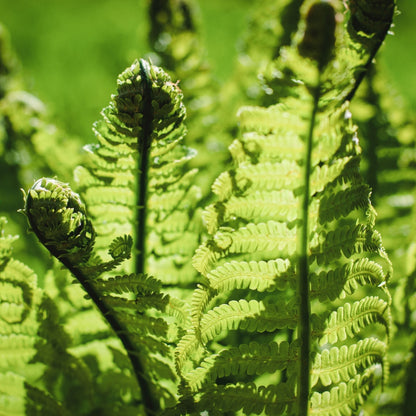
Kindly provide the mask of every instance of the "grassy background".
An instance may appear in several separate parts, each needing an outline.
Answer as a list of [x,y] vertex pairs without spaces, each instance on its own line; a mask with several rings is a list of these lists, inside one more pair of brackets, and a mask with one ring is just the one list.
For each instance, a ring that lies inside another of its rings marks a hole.
[[[80,135],[86,143],[92,140],[91,125],[99,116],[99,111],[108,103],[110,94],[115,90],[115,80],[117,75],[136,58],[144,56],[149,50],[147,43],[147,29],[146,0],[0,0],[0,19],[10,31],[13,43],[22,64],[23,73],[30,90],[46,102],[54,117],[54,121],[71,134]],[[251,0],[200,0],[202,31],[212,66],[219,79],[225,78],[231,73],[237,40],[244,27]],[[413,24],[416,20],[416,4],[414,0],[398,0],[402,13],[396,17],[395,36],[389,36],[381,57],[396,87],[406,98],[412,108],[416,111],[416,79],[412,65],[416,66],[415,30]]]

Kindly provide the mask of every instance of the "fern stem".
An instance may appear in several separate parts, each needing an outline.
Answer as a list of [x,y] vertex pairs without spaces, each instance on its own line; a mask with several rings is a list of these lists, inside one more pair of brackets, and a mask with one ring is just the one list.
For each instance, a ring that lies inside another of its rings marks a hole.
[[[143,109],[143,119],[142,136],[141,141],[138,137],[138,145],[140,158],[138,162],[137,197],[137,227],[135,237],[135,274],[145,274],[146,242],[147,197],[148,175],[153,113],[151,99],[151,80],[149,64],[141,58],[140,63],[140,75],[144,85],[143,98],[144,102]],[[153,396],[147,380],[144,376],[143,367],[139,356],[129,354],[141,391],[142,399],[145,409],[145,413],[149,416],[154,415],[159,409],[159,403]],[[128,352],[134,350],[133,345],[129,350],[129,346],[123,344]],[[130,340],[126,339],[129,345]]]
[[309,407],[310,377],[311,360],[310,359],[311,346],[310,335],[310,321],[311,311],[309,295],[309,263],[308,259],[309,225],[310,178],[312,165],[313,136],[320,94],[320,71],[318,71],[318,82],[313,95],[313,107],[308,134],[306,142],[306,148],[304,170],[304,191],[301,209],[302,224],[300,232],[299,245],[298,278],[299,310],[299,328],[300,350],[300,363],[298,385],[299,409],[298,416],[307,416]]
[[153,116],[151,100],[151,82],[150,69],[148,64],[145,60],[140,60],[140,74],[144,87],[143,98],[144,102],[143,109],[143,119],[142,138],[138,142],[140,159],[138,169],[137,192],[137,232],[135,236],[135,272],[139,274],[145,272],[146,242],[147,194],[149,155],[151,141],[152,123]]
[[146,241],[147,193],[147,188],[149,164],[149,155],[151,138],[153,114],[152,110],[151,87],[151,81],[149,64],[141,58],[140,63],[140,76],[143,82],[144,89],[143,96],[144,103],[143,108],[143,121],[142,138],[138,141],[140,160],[139,159],[137,186],[137,232],[135,238],[135,247],[136,251],[135,268],[136,273],[145,273],[146,245]]

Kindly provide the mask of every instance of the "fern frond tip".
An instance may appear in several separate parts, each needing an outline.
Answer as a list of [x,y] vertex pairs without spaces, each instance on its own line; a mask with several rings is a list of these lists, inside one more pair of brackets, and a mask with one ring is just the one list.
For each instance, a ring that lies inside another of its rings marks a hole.
[[55,179],[43,178],[35,182],[26,195],[25,201],[24,212],[32,229],[42,243],[56,258],[66,258],[73,263],[86,262],[91,255],[95,239],[95,233],[92,224],[86,215],[85,207],[80,198],[68,185]]

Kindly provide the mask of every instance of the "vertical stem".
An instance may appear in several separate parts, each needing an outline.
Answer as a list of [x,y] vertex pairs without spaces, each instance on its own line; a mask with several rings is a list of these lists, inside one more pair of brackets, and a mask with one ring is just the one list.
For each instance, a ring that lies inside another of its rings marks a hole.
[[300,351],[300,363],[298,383],[298,387],[299,407],[298,416],[307,416],[309,407],[310,379],[310,370],[311,366],[310,355],[311,350],[310,331],[310,318],[311,314],[309,294],[309,264],[308,260],[309,224],[309,209],[310,187],[311,164],[313,145],[313,135],[318,107],[320,92],[320,71],[319,71],[317,87],[314,89],[313,102],[313,106],[306,146],[304,173],[304,191],[302,203],[302,223],[300,232],[299,245],[298,278],[298,294],[300,299],[299,310],[299,329]]
[[150,69],[148,64],[145,60],[140,60],[140,74],[144,89],[143,94],[143,121],[142,136],[138,141],[140,159],[138,162],[138,171],[137,188],[136,192],[137,200],[136,206],[137,210],[137,226],[135,238],[135,273],[145,273],[146,243],[146,229],[147,207],[147,194],[149,159],[151,140],[152,125],[153,115],[151,99],[151,82]]
[[[137,226],[135,236],[135,274],[145,274],[146,244],[147,196],[149,160],[149,156],[151,143],[152,123],[153,117],[150,67],[146,61],[140,59],[140,74],[143,85],[143,124],[141,137],[138,140],[138,152],[140,158],[138,162],[138,173],[136,194],[137,198],[137,202],[136,206],[137,212],[136,222]],[[133,365],[139,384],[146,415],[150,416],[156,414],[159,409],[159,404],[150,388],[149,382],[144,376],[140,356],[135,354],[134,359],[137,363]]]

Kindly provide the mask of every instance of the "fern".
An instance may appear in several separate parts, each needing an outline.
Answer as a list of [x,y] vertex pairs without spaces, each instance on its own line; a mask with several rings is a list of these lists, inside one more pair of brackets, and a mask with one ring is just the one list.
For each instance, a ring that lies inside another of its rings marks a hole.
[[[154,0],[150,2],[151,41],[160,61],[173,76],[146,60],[136,61],[117,78],[117,90],[93,127],[97,143],[86,146],[82,164],[75,167],[73,188],[61,180],[44,177],[36,181],[24,196],[24,212],[36,237],[59,263],[51,261],[40,290],[33,271],[11,257],[12,238],[0,237],[0,346],[4,359],[0,367],[0,414],[155,415],[354,415],[375,404],[372,396],[380,385],[387,389],[382,398],[394,407],[398,403],[390,396],[388,350],[396,335],[405,336],[413,300],[414,248],[408,251],[405,305],[401,309],[387,287],[392,274],[392,264],[375,224],[376,212],[369,197],[374,193],[381,212],[392,213],[382,191],[385,183],[396,183],[395,170],[384,176],[363,178],[376,162],[357,127],[353,122],[351,103],[389,29],[395,7],[394,0],[355,1],[286,0],[278,3],[265,0],[257,5],[243,45],[239,78],[224,87],[224,102],[214,112],[215,92],[202,52],[192,0]],[[2,117],[12,127],[14,114],[19,118],[7,85],[13,67],[4,53],[6,84],[0,83]],[[395,163],[410,172],[407,185],[414,186],[411,172],[414,156],[409,141],[404,153],[395,152]],[[381,111],[380,96],[375,97],[371,77],[365,99]],[[30,165],[28,172],[48,176],[54,161],[43,159],[41,171]],[[408,409],[413,388],[410,370],[402,396]],[[29,131],[30,153],[37,154],[35,132]],[[206,185],[213,175],[212,195],[207,196]],[[397,380],[397,362],[392,358],[393,380]],[[187,128],[184,100],[191,111]],[[237,112],[238,133],[232,110],[242,103]],[[39,135],[49,130],[42,121]],[[363,157],[370,169],[360,169]],[[61,179],[70,180],[64,166]],[[229,155],[221,151],[229,143]],[[11,140],[13,128],[4,137]],[[392,251],[394,262],[400,250]],[[208,151],[216,143],[215,154]],[[405,346],[410,351],[413,338]]]
[[[87,166],[77,168],[76,176],[81,194],[85,200],[98,235],[96,246],[101,253],[107,250],[116,232],[123,234],[131,234],[137,224],[135,247],[135,262],[136,273],[157,274],[159,279],[169,284],[192,282],[195,274],[186,266],[188,255],[198,243],[198,224],[194,219],[193,209],[199,197],[198,188],[191,182],[197,171],[191,170],[184,174],[183,167],[193,155],[192,151],[181,144],[185,133],[185,128],[182,122],[185,116],[185,110],[181,100],[181,92],[164,72],[142,61],[135,63],[120,76],[118,94],[110,105],[103,112],[104,121],[96,124],[95,130],[99,145],[95,147],[89,147],[90,161]],[[136,171],[142,173],[136,180]],[[140,165],[136,166],[136,160],[140,160]],[[161,274],[160,268],[166,271]]]
[[[295,272],[285,275],[289,284],[269,285],[267,294],[243,273],[239,273],[220,290],[216,285],[217,270],[256,269],[277,260],[296,268],[297,234],[306,227],[305,218],[300,222],[299,207],[303,190],[301,183],[303,156],[307,136],[320,138],[311,149],[311,166],[307,171],[310,187],[303,212],[308,212],[309,232],[306,236],[310,247],[308,274],[316,270],[321,276],[332,275],[335,263],[352,273],[338,286],[328,278],[326,292],[332,300],[348,294],[353,297],[359,286],[373,285],[376,296],[367,296],[350,311],[348,302],[339,308],[340,318],[335,318],[323,324],[325,330],[339,335],[335,338],[315,329],[311,331],[312,346],[316,342],[329,343],[327,349],[333,358],[340,360],[337,338],[352,340],[351,347],[342,356],[345,369],[336,373],[330,361],[324,360],[334,379],[324,379],[332,397],[327,404],[329,408],[339,388],[341,392],[337,397],[340,408],[357,408],[370,390],[369,385],[358,380],[344,388],[345,371],[353,378],[358,372],[351,361],[374,350],[370,337],[363,343],[355,338],[364,327],[374,322],[382,322],[388,334],[388,295],[387,302],[378,297],[383,295],[378,286],[384,283],[390,272],[390,265],[374,226],[372,210],[368,198],[368,189],[361,180],[358,169],[359,150],[346,104],[342,104],[342,92],[336,99],[327,97],[326,82],[323,78],[314,86],[312,65],[305,59],[302,69],[299,64],[279,71],[304,76],[304,82],[294,86],[301,100],[281,99],[281,103],[268,109],[252,108],[240,110],[240,127],[243,136],[229,147],[236,167],[221,175],[212,187],[219,200],[206,209],[204,218],[211,238],[197,250],[193,263],[205,278],[195,293],[192,308],[194,327],[177,347],[177,362],[185,382],[197,389],[200,385],[218,383],[222,374],[242,375],[235,371],[239,357],[220,350],[219,356],[229,356],[228,369],[209,353],[210,343],[214,340],[222,344],[232,339],[227,333],[235,329],[261,334],[267,331],[279,339],[284,333],[276,329],[286,328],[287,340],[282,344],[294,349],[299,358],[295,365],[307,370],[302,382],[308,383],[310,361],[308,349],[303,349],[310,330],[299,332],[306,321],[300,318],[312,305],[313,321],[320,318],[320,309],[331,310],[326,297],[322,306],[315,300],[300,312],[297,297],[308,299],[308,295],[298,291]],[[320,71],[328,64],[332,51],[319,45],[319,34],[313,39],[320,22],[320,15],[333,16],[331,6],[317,4],[309,9],[304,38],[298,37],[300,52],[316,60]],[[282,373],[280,385],[296,401],[301,400],[302,391],[295,392],[298,377],[293,369]],[[378,358],[360,361],[369,381],[374,375],[374,363],[383,363],[386,345],[381,339]],[[217,402],[214,388],[212,399],[216,411],[247,410],[245,403],[232,401],[233,389],[229,390],[232,408]],[[295,46],[285,51],[284,65],[295,65]],[[200,343],[206,350],[191,359],[197,363],[187,363],[187,356]],[[272,394],[269,402],[263,402],[256,410],[276,415],[266,406],[274,401]],[[355,192],[355,198],[345,205],[341,202],[345,192]],[[205,370],[198,371],[210,379],[193,381],[199,365]],[[207,404],[211,393],[201,388],[201,403]],[[279,201],[268,210],[260,202],[270,199]],[[297,326],[297,340],[291,341],[291,330]],[[319,353],[313,365],[320,367],[321,357]],[[282,292],[286,290],[285,301],[278,303]],[[316,401],[322,394],[319,390],[313,396]],[[274,304],[269,303],[270,293],[274,295]],[[246,266],[248,258],[252,258],[250,269]],[[306,404],[310,388],[306,384]],[[322,32],[322,39],[328,39],[327,32]],[[349,88],[341,82],[338,88]],[[276,273],[273,277],[278,281],[280,274]],[[337,414],[328,408],[327,414]],[[287,408],[281,405],[280,414]],[[313,98],[308,91],[316,91]],[[308,105],[313,113],[308,116]],[[339,59],[347,59],[340,53]],[[242,335],[239,342],[245,344]]]

